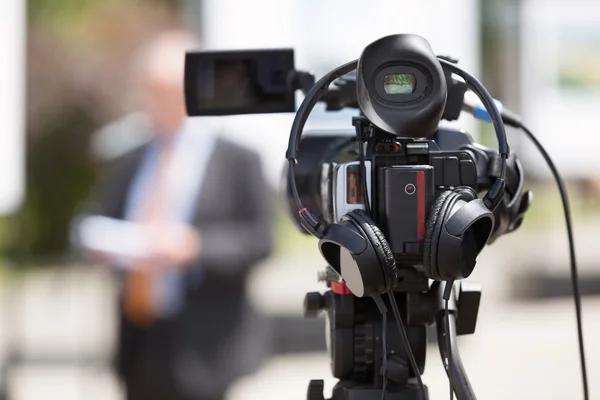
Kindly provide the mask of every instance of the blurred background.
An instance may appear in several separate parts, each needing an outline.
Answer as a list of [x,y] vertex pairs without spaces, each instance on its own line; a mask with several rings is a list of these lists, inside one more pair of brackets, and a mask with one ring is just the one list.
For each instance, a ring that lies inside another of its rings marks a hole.
[[[109,271],[82,264],[69,246],[69,224],[97,182],[101,165],[143,143],[147,138],[135,129],[140,117],[123,87],[131,51],[155,32],[181,26],[198,34],[205,49],[294,47],[297,67],[319,75],[357,56],[373,40],[391,33],[417,33],[427,38],[436,53],[458,57],[462,66],[480,78],[493,95],[521,114],[554,159],[569,184],[583,294],[584,329],[592,398],[600,398],[600,348],[600,281],[600,166],[597,112],[600,108],[600,3],[583,0],[375,0],[253,0],[20,0],[0,2],[0,43],[4,59],[0,66],[0,117],[4,124],[0,145],[0,399],[122,399],[123,394],[109,365],[114,342],[116,286]],[[573,299],[570,290],[567,238],[557,189],[541,157],[520,133],[511,131],[508,139],[526,168],[527,187],[534,191],[534,202],[521,229],[485,249],[470,280],[481,282],[483,294],[476,334],[458,339],[464,363],[478,397],[487,399],[526,398],[567,399],[581,398]],[[324,267],[313,238],[298,233],[277,201],[274,252],[248,279],[251,302],[273,322],[272,354],[259,370],[235,383],[227,393],[230,400],[304,398],[309,379],[325,379],[327,393],[334,385],[326,355],[323,319],[303,320],[302,303],[306,291],[325,290],[316,280],[316,272]],[[264,173],[276,199],[292,114],[226,117],[223,135],[261,154]],[[430,344],[424,378],[433,399],[447,397],[447,382],[435,343]],[[353,110],[328,113],[318,107],[308,124],[311,129],[349,128]],[[480,143],[496,146],[492,129],[465,117],[455,123],[470,131]]]

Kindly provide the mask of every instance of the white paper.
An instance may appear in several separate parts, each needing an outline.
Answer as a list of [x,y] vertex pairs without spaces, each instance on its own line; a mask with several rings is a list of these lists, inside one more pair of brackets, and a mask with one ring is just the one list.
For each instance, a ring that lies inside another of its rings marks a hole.
[[99,252],[107,254],[113,257],[122,268],[127,268],[134,262],[148,257],[149,253],[148,245],[142,233],[141,227],[136,223],[100,216],[88,216],[83,218],[78,227],[79,241],[80,245],[87,250]]

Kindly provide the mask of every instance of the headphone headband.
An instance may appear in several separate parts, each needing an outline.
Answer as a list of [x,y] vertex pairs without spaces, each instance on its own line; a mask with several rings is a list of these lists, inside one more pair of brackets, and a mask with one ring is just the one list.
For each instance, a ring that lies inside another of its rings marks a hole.
[[[296,113],[291,129],[286,157],[289,163],[289,183],[302,220],[306,228],[314,235],[321,238],[323,234],[323,222],[303,207],[298,194],[295,178],[294,167],[297,162],[298,147],[305,124],[312,110],[323,94],[327,91],[330,84],[336,79],[356,69],[359,60],[353,60],[333,70],[317,81],[308,92]],[[501,157],[500,175],[486,194],[483,200],[486,206],[492,211],[499,205],[505,192],[506,159],[509,155],[509,148],[501,115],[493,99],[485,87],[473,76],[453,63],[438,57],[438,61],[452,72],[462,77],[470,88],[479,98],[491,117],[499,146],[499,153]]]

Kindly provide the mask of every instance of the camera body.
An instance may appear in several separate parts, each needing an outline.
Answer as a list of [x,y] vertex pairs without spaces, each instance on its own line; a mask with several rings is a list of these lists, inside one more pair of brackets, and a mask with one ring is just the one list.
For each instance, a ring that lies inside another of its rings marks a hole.
[[[375,139],[368,146],[365,164],[366,187],[372,209],[372,218],[382,230],[392,249],[397,264],[409,266],[418,266],[423,256],[423,243],[425,238],[426,222],[435,199],[444,191],[459,188],[469,188],[474,191],[478,189],[476,160],[474,154],[467,150],[459,149],[449,150],[441,149],[434,140],[402,139],[387,135]],[[321,194],[303,193],[304,198],[313,198],[320,202],[315,209],[326,222],[337,222],[345,214],[355,209],[365,210],[364,195],[360,182],[360,164],[358,160],[342,162],[327,160],[316,168],[321,170],[319,186]],[[306,151],[314,154],[315,150],[308,143],[313,137],[301,142],[299,164],[304,160],[303,148],[306,143],[309,147]],[[333,143],[344,138],[339,136],[330,138]],[[354,143],[354,152],[360,144]],[[441,130],[442,135],[450,130]],[[307,177],[307,184],[312,179]]]
[[[422,272],[423,249],[428,219],[435,200],[446,190],[480,193],[492,186],[494,175],[492,171],[497,164],[496,151],[477,144],[468,133],[454,127],[438,127],[431,139],[418,139],[398,138],[379,131],[367,147],[364,164],[367,190],[373,220],[381,229],[390,245],[397,265],[399,280],[394,290],[411,291],[427,290],[427,278]],[[299,195],[303,204],[314,213],[316,217],[328,223],[338,222],[343,215],[354,210],[365,210],[364,197],[361,187],[358,154],[359,143],[353,131],[336,132],[310,131],[301,139],[297,167],[295,172]],[[518,228],[526,208],[526,202],[517,194],[523,191],[523,172],[517,157],[511,154],[509,162],[514,179],[509,180],[507,197],[500,208],[494,211],[495,223],[489,242],[503,234]],[[282,181],[283,201],[290,217],[299,231],[309,234],[302,226],[287,178],[287,170],[283,170]]]
[[[455,120],[460,114],[467,85],[453,77],[451,70],[444,68],[425,39],[416,35],[391,35],[371,43],[351,67],[356,67],[356,75],[348,74],[354,68],[348,68],[335,76],[335,88],[316,84],[312,75],[294,70],[291,49],[187,53],[186,57],[185,90],[188,115],[228,115],[244,113],[289,112],[295,110],[293,91],[300,88],[312,100],[301,105],[293,126],[287,158],[293,162],[294,173],[285,172],[283,186],[291,217],[304,229],[320,238],[320,250],[327,262],[341,272],[341,253],[344,248],[332,232],[344,232],[345,238],[352,241],[356,234],[335,226],[354,210],[363,210],[382,233],[394,258],[393,286],[400,290],[428,279],[465,278],[471,273],[477,256],[485,245],[503,233],[516,229],[527,205],[521,204],[519,188],[513,188],[507,204],[504,198],[505,181],[489,174],[491,162],[499,162],[498,154],[478,147],[467,134],[459,131],[451,133],[439,127],[440,119]],[[351,136],[321,134],[302,139],[302,128],[314,103],[324,101],[329,111],[349,107],[358,109],[359,115],[353,119],[355,142]],[[453,218],[454,234],[428,221],[437,199],[446,192],[453,192],[452,204],[443,206],[445,220]],[[433,255],[447,264],[455,263],[459,267],[423,268]],[[461,137],[449,146],[439,146],[446,136]],[[296,188],[304,207],[299,207],[292,186]],[[478,192],[491,189],[484,199],[478,199]],[[424,250],[430,241],[434,244],[429,253]],[[517,172],[515,181],[522,182],[522,173]],[[491,191],[494,178],[498,185]],[[355,239],[357,247],[365,247]]]

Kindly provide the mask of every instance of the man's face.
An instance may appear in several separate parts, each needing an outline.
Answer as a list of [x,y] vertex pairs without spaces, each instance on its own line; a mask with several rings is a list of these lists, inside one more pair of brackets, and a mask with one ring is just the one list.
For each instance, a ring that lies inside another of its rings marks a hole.
[[152,119],[155,125],[158,134],[162,136],[166,135],[171,136],[175,134],[183,122],[186,117],[184,101],[183,86],[183,82],[178,82],[147,78],[142,82],[141,89],[141,104],[142,110],[148,114]]

